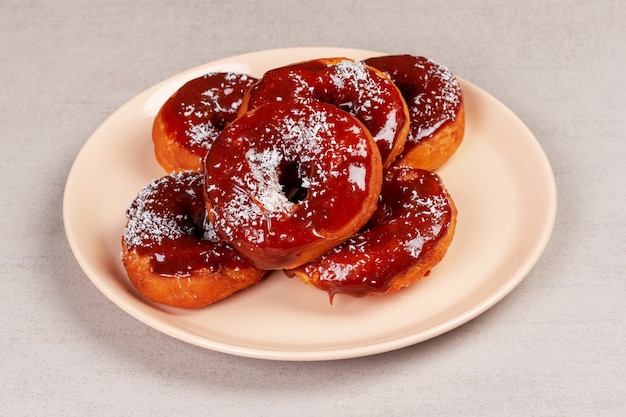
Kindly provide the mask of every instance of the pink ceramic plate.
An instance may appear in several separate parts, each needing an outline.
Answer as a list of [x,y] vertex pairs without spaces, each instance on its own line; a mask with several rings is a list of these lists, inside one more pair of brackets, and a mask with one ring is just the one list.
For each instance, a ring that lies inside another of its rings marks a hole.
[[471,83],[461,80],[465,98],[467,117],[466,137],[460,149],[439,172],[456,203],[459,213],[455,238],[445,259],[425,279],[405,290],[388,296],[359,299],[338,295],[331,306],[326,294],[276,272],[260,284],[207,308],[191,311],[169,308],[146,301],[130,284],[120,260],[120,235],[125,224],[125,210],[140,189],[153,178],[165,175],[154,159],[150,133],[153,118],[164,101],[185,82],[209,71],[228,70],[243,72],[259,77],[270,68],[304,59],[343,56],[359,59],[381,54],[371,51],[329,48],[305,48],[263,51],[219,60],[177,75],[143,92],[116,111],[90,137],[76,159],[67,181],[64,199],[64,219],[67,237],[76,258],[86,274],[102,293],[130,315],[161,332],[195,345],[236,355],[277,360],[325,360],[365,356],[405,347],[444,333],[474,318],[498,302],[520,283],[541,255],[552,232],[556,210],[556,187],[550,165],[540,145],[525,125],[499,101]]

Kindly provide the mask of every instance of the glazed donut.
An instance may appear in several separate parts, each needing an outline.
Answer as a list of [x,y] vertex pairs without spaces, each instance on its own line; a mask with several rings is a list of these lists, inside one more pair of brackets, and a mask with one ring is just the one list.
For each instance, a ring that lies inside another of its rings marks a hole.
[[394,82],[402,93],[409,108],[411,127],[404,148],[396,164],[431,170],[435,170],[445,163],[456,151],[463,140],[465,127],[465,113],[461,87],[455,76],[446,68],[426,58],[409,55],[391,55],[371,58],[364,61],[367,65],[372,66],[386,73]]
[[155,155],[158,162],[167,172],[189,170],[201,170],[204,156],[221,130],[236,117],[245,93],[256,79],[244,74],[228,72],[218,72],[207,74],[187,82],[174,93],[162,106],[154,119],[152,133]]
[[203,307],[222,299],[261,280],[265,272],[254,268],[231,247],[219,241],[207,219],[203,195],[203,173],[183,170],[152,181],[142,189],[126,211],[127,223],[122,236],[122,260],[131,282],[139,292],[149,299],[162,304],[189,309]]
[[305,98],[311,98],[335,105],[351,113],[359,119],[370,132],[379,148],[384,166],[389,166],[403,148],[409,129],[409,116],[407,107],[401,94],[392,81],[383,73],[360,62],[344,58],[327,58],[302,62],[270,70],[247,92],[240,110],[240,115],[263,104],[275,101]]
[[385,171],[381,197],[377,210],[366,227],[360,232],[315,260],[286,272],[291,276],[296,276],[309,285],[326,291],[332,299],[335,294],[342,293],[358,297],[391,293],[410,285],[424,276],[443,258],[453,238],[456,222],[456,209],[453,201],[444,187],[438,175],[433,172],[414,168],[393,166]]
[[273,102],[246,113],[222,131],[205,160],[205,197],[210,218],[218,236],[239,251],[257,268],[272,270],[295,267],[315,258],[349,237],[361,228],[375,210],[382,183],[382,164],[380,154],[369,132],[355,117],[332,105],[314,100],[313,101]]

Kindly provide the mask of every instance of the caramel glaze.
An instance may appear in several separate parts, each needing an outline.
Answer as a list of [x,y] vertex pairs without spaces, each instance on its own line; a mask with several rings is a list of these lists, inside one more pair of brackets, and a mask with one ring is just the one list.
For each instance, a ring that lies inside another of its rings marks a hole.
[[215,142],[205,161],[205,196],[210,217],[218,235],[242,253],[257,267],[263,269],[281,269],[298,265],[314,258],[344,240],[362,227],[375,209],[382,181],[382,163],[376,145],[368,131],[356,118],[332,105],[313,100],[306,102],[300,100],[269,103],[245,114],[226,128]]
[[261,80],[250,89],[239,114],[269,102],[298,98],[314,99],[335,105],[357,117],[371,133],[378,146],[384,165],[388,167],[402,150],[409,128],[409,117],[407,107],[401,94],[392,81],[383,73],[362,63],[344,58],[328,58],[308,61],[289,65],[271,70],[264,74]]
[[187,276],[196,271],[207,269],[216,274],[226,269],[234,271],[250,268],[249,263],[231,247],[218,239],[207,219],[203,193],[203,173],[184,171],[153,180],[141,190],[129,207],[126,214],[128,221],[122,237],[124,250],[150,257],[150,267],[153,273],[166,277],[178,278]]
[[457,116],[463,105],[462,91],[459,83],[455,76],[446,68],[425,57],[406,55],[390,55],[365,59],[364,63],[380,70],[387,74],[400,90],[407,104],[409,110],[411,125],[404,149],[404,155],[422,141],[432,136],[447,124],[456,120]]
[[307,283],[328,292],[331,298],[339,292],[358,297],[389,293],[408,285],[426,275],[443,257],[451,241],[456,221],[456,210],[438,175],[432,172],[406,167],[392,167],[386,170],[380,200],[376,211],[364,229],[340,245],[326,253],[318,259],[286,272],[291,276],[297,276]]
[[[217,72],[207,74],[189,81],[181,87],[164,103],[156,117],[154,126],[155,134],[162,136],[174,144],[162,146],[174,146],[192,154],[197,154],[198,158],[202,159],[221,130],[236,118],[239,108],[248,89],[257,80],[245,74],[226,72]],[[190,169],[194,167],[188,166],[181,169]],[[169,162],[172,166],[177,163]]]

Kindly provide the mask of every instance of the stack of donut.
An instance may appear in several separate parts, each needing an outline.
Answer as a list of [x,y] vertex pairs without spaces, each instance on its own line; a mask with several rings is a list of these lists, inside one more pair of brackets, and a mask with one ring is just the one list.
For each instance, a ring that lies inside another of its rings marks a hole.
[[435,171],[453,155],[463,140],[465,119],[462,93],[458,81],[447,69],[423,57],[396,54],[357,61],[345,58],[326,58],[301,62],[270,70],[257,80],[245,74],[211,73],[186,83],[162,106],[154,121],[152,134],[156,159],[169,174],[153,180],[141,190],[126,212],[127,224],[122,236],[122,259],[132,284],[149,300],[176,307],[191,308],[204,307],[261,281],[268,271],[280,270],[328,293],[331,300],[338,292],[358,297],[392,293],[421,279],[442,260],[454,236],[457,208]]

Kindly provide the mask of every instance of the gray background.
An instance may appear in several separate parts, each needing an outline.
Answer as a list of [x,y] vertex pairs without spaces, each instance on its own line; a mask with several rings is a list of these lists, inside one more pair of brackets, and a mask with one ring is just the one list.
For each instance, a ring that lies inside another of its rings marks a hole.
[[[255,1],[137,1],[3,0],[0,4],[0,139],[2,147],[0,249],[0,397],[0,414],[8,416],[106,415],[115,416],[171,415],[340,416],[625,416],[626,225],[625,62],[626,8],[620,1],[431,1]],[[520,286],[492,309],[462,327],[419,345],[372,357],[321,363],[274,362],[236,357],[201,349],[161,334],[124,313],[97,290],[79,268],[66,243],[62,221],[62,194],[71,164],[88,137],[108,115],[138,93],[169,76],[216,59],[264,49],[300,46],[336,46],[430,56],[494,95],[518,115],[534,133],[551,161],[558,187],[559,207],[554,233],[542,258]]]

